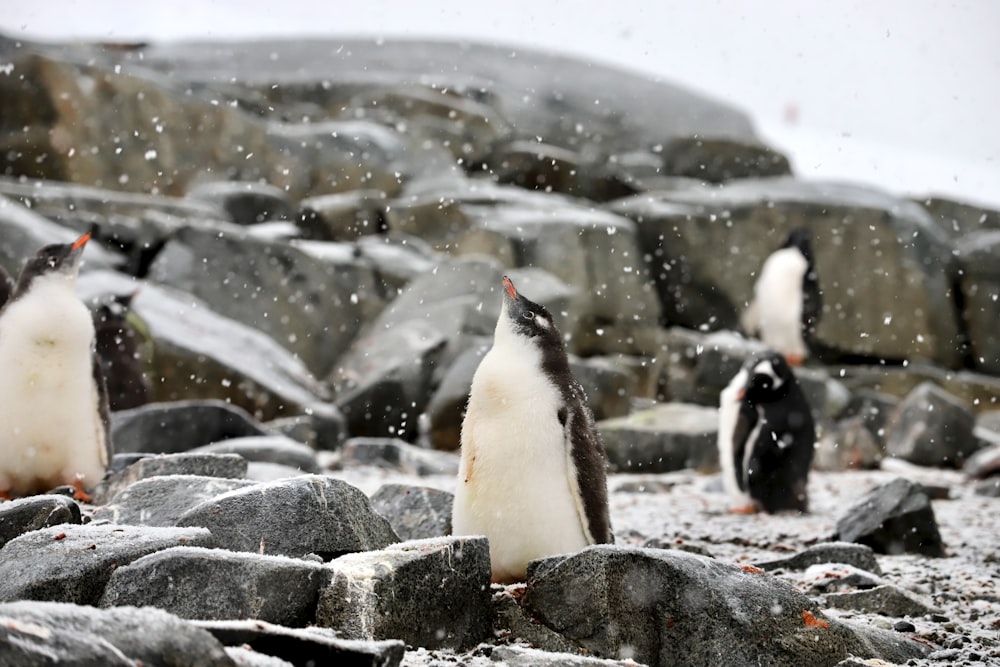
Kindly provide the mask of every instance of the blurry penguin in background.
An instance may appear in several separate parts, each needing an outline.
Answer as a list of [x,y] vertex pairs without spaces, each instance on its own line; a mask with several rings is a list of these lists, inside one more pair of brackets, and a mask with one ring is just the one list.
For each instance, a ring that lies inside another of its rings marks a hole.
[[45,492],[63,484],[74,486],[77,499],[90,500],[83,489],[97,483],[102,478],[111,456],[108,402],[103,378],[94,348],[95,331],[90,311],[74,292],[84,249],[95,231],[94,227],[73,242],[46,246],[26,262],[10,297],[0,311],[0,448],[0,496],[20,496]]
[[788,510],[808,512],[807,480],[815,445],[815,427],[809,404],[784,356],[773,351],[752,355],[720,395],[718,443],[720,465],[725,489],[739,503],[732,511],[747,513],[762,510],[770,513]]
[[126,295],[114,295],[102,299],[92,306],[96,338],[96,349],[106,383],[110,410],[115,411],[137,407],[150,401],[151,385],[143,369],[143,358],[140,336],[134,325],[135,316],[131,314],[131,303],[137,292]]
[[0,265],[0,308],[1,310],[14,290],[14,283],[4,268]]
[[791,231],[781,247],[766,259],[755,284],[753,298],[742,318],[742,326],[748,334],[758,337],[768,346],[782,353],[788,363],[794,366],[801,365],[809,355],[822,310],[822,300],[809,231],[801,227]]

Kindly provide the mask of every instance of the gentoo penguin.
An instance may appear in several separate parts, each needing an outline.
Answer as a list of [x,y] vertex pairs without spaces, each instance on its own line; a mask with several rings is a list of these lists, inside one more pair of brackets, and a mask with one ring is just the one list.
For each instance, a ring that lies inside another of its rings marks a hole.
[[137,407],[150,402],[151,385],[143,370],[143,360],[140,348],[141,339],[129,317],[132,300],[137,292],[125,295],[117,295],[97,301],[93,309],[95,332],[96,350],[106,384],[110,411],[115,411]]
[[574,552],[592,544],[613,542],[607,496],[604,451],[582,388],[571,373],[562,337],[547,310],[518,293],[509,278],[503,277],[503,301],[492,346],[475,372],[461,432],[461,458],[453,511],[453,535],[485,535],[489,540],[493,582],[509,583],[525,579],[527,562],[554,554]]
[[9,275],[4,268],[0,265],[0,309],[2,309],[4,305],[9,298],[11,293],[13,292],[14,286],[13,282]]
[[94,348],[94,326],[89,308],[74,294],[83,249],[94,232],[93,228],[72,243],[45,246],[25,264],[9,301],[0,312],[0,444],[4,450],[0,462],[0,494],[20,496],[43,492],[65,483],[75,487],[79,499],[88,499],[83,490],[101,479],[110,458],[107,398]]
[[757,336],[768,346],[784,354],[787,362],[793,365],[801,365],[809,353],[822,310],[822,301],[809,232],[805,229],[799,228],[791,231],[782,246],[766,259],[755,284],[753,298],[742,318],[743,329],[749,334]]
[[739,504],[733,511],[750,512],[760,510],[771,512],[786,510],[808,511],[807,479],[814,452],[815,428],[809,404],[784,356],[773,350],[752,355],[720,395],[718,445],[720,464],[725,488]]

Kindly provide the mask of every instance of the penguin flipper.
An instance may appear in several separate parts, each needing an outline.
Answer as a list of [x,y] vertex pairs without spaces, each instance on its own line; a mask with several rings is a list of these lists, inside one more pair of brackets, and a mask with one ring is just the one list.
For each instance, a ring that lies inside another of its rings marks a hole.
[[14,282],[4,268],[0,266],[0,309],[1,311],[8,300],[14,289]]
[[560,410],[558,417],[563,427],[568,457],[569,470],[577,473],[570,475],[569,484],[574,497],[578,499],[578,510],[585,535],[592,544],[606,544],[614,541],[609,514],[606,475],[606,458],[603,446],[595,427],[593,416],[586,402],[586,396],[581,386],[574,380],[572,390],[574,395],[573,408]]
[[97,394],[96,399],[98,422],[97,427],[98,433],[99,459],[106,470],[114,453],[111,440],[110,417],[110,409],[109,398],[103,370],[98,355],[95,350],[91,355],[92,375]]
[[759,418],[757,412],[745,404],[741,404],[733,432],[733,443],[732,452],[735,475],[738,487],[742,492],[747,493],[749,489],[745,460],[748,447],[753,447],[753,443],[749,441]]

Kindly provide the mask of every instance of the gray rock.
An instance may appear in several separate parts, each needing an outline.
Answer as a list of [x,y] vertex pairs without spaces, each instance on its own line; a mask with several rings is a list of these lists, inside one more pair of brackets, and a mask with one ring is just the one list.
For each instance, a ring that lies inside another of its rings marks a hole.
[[114,494],[104,505],[95,509],[93,515],[94,519],[108,521],[112,523],[151,526],[174,526],[181,516],[197,505],[229,491],[253,486],[254,482],[243,479],[233,479],[199,475],[172,474],[163,476],[153,476],[137,480]]
[[308,197],[300,201],[297,217],[297,224],[305,238],[322,241],[352,241],[364,236],[378,233],[383,225],[381,221],[385,204],[385,193],[377,190],[353,190],[345,192]]
[[197,528],[156,528],[115,525],[80,525],[66,524],[32,531],[8,542],[0,551],[0,600],[8,601],[20,599],[43,600],[95,605],[100,598],[106,583],[115,569],[152,552],[179,545],[213,547],[215,543],[209,531]]
[[917,360],[904,366],[876,365],[848,365],[841,369],[845,384],[854,392],[860,389],[873,390],[900,399],[904,398],[921,384],[929,380],[964,402],[975,407],[977,413],[1000,409],[1000,378],[964,370],[954,371]]
[[1000,229],[1000,211],[988,209],[978,206],[938,196],[925,197],[915,200],[928,211],[939,227],[950,236],[957,239],[976,232]]
[[892,617],[913,617],[922,616],[932,611],[931,605],[919,599],[914,595],[893,585],[880,585],[870,589],[839,593],[826,594],[825,601],[826,605],[833,608],[859,611],[865,613],[875,613]]
[[452,532],[451,519],[452,515],[453,493],[429,487],[400,484],[384,484],[371,497],[372,508],[387,519],[402,541],[449,536]]
[[511,587],[497,586],[492,589],[492,615],[494,627],[494,635],[499,638],[525,643],[532,647],[548,652],[564,654],[586,653],[579,645],[533,619],[514,596],[523,594],[524,590],[523,586]]
[[491,636],[489,579],[490,575],[488,543],[484,537],[461,538],[456,537],[405,542],[382,551],[345,555],[329,564],[334,574],[328,587],[321,591],[316,617],[317,624],[340,631],[345,636],[357,639],[375,639],[398,638],[413,646],[462,649],[474,646]]
[[554,652],[516,645],[501,645],[493,648],[489,657],[495,662],[511,667],[627,667],[637,665],[631,660],[609,660],[560,652]]
[[319,590],[328,578],[323,565],[305,560],[215,549],[176,547],[145,556],[115,570],[106,586],[99,606],[154,606],[182,618],[207,620],[254,619],[286,626],[303,627],[314,619]]
[[405,650],[403,642],[396,640],[374,641],[360,641],[341,638],[327,628],[289,628],[260,621],[194,621],[190,624],[212,633],[219,641],[227,645],[247,646],[258,652],[284,658],[296,665],[349,665],[353,667],[396,667],[402,660]]
[[389,523],[372,509],[368,498],[358,489],[340,480],[318,475],[304,475],[297,477],[235,490],[203,502],[186,512],[176,523],[180,526],[202,526],[210,530],[219,547],[240,551],[297,557],[314,552],[327,559],[347,553],[384,548],[398,540]]
[[119,411],[113,415],[111,436],[117,453],[129,452],[170,453],[187,452],[197,447],[224,439],[267,434],[265,428],[242,409],[219,400],[188,400],[163,403],[153,403],[129,410]]
[[605,357],[593,357],[585,359],[570,358],[570,369],[583,388],[595,419],[600,420],[625,416],[631,411],[629,398],[635,394],[635,383],[631,374]]
[[1000,374],[1000,335],[996,330],[996,323],[1000,317],[1000,305],[995,297],[1000,289],[1000,272],[997,267],[1000,256],[1000,230],[994,230],[971,233],[960,241],[956,247],[961,273],[960,287],[962,292],[964,322],[968,333],[972,360],[975,367],[983,372],[995,375]]
[[675,138],[664,145],[662,149],[663,170],[667,175],[690,177],[713,183],[721,183],[735,179],[791,175],[791,169],[788,159],[777,151],[761,144],[723,138],[708,138],[697,135],[688,137]]
[[285,191],[266,183],[243,180],[245,181],[205,181],[196,183],[187,188],[186,195],[190,198],[207,202],[224,210],[230,221],[242,225],[251,225],[273,220],[290,220],[294,218],[294,211]]
[[872,572],[848,564],[832,563],[822,563],[808,566],[801,576],[800,589],[810,594],[824,594],[861,589],[865,590],[888,584],[887,581]]
[[749,356],[766,348],[758,341],[746,338],[730,331],[713,332],[708,334],[675,328],[671,330],[667,346],[670,351],[668,364],[672,367],[669,373],[676,379],[670,383],[669,392],[671,400],[717,407],[719,403],[719,394],[729,383]]
[[975,417],[971,407],[931,382],[925,382],[912,391],[899,405],[887,424],[886,453],[917,465],[959,467],[978,448],[978,441],[973,436]]
[[714,469],[718,466],[716,442],[718,427],[717,409],[700,406],[674,403],[667,403],[623,417],[598,422],[597,428],[603,439],[609,466],[613,470],[621,472],[666,472],[688,468]]
[[989,478],[977,481],[973,487],[975,495],[993,498],[1000,498],[1000,476],[994,476]]
[[160,401],[219,399],[243,408],[262,421],[295,414],[310,413],[321,423],[333,422],[336,429],[341,416],[325,400],[325,390],[299,359],[264,333],[213,312],[205,303],[185,293],[147,283],[139,283],[118,274],[102,272],[83,276],[78,283],[78,292],[90,297],[101,294],[130,294],[141,287],[131,304],[133,312],[142,320],[155,348],[149,375],[153,382],[153,400]]
[[850,400],[842,416],[846,418],[857,416],[861,418],[865,426],[880,445],[885,441],[887,423],[889,419],[899,402],[898,398],[876,390],[861,387],[852,391]]
[[379,279],[382,293],[390,297],[398,295],[407,284],[421,275],[430,271],[444,258],[419,237],[396,233],[384,235],[362,237],[354,244],[357,251],[372,264]]
[[758,567],[767,571],[779,569],[802,570],[817,564],[828,563],[838,563],[847,564],[872,573],[876,575],[881,575],[881,570],[873,551],[870,547],[860,544],[832,542],[834,543],[820,543],[809,547],[789,557],[753,563]]
[[0,548],[18,536],[41,528],[63,524],[81,524],[80,508],[74,500],[62,495],[38,495],[0,503]]
[[737,566],[682,552],[597,545],[565,558],[536,561],[529,567],[525,607],[540,621],[600,657],[627,658],[646,664],[671,665],[703,665],[792,664],[833,665],[852,654],[900,662],[927,652],[923,646],[894,634],[825,618],[813,602],[786,583],[765,574],[748,573]]
[[461,353],[448,368],[430,399],[425,410],[428,423],[428,438],[432,447],[439,450],[454,451],[459,449],[462,423],[471,388],[472,379],[483,357],[492,345],[492,339],[482,336]]
[[[90,641],[100,645],[110,644],[128,658],[128,664],[139,664],[151,667],[173,667],[179,665],[188,665],[192,667],[235,667],[235,663],[228,657],[221,643],[209,633],[166,612],[149,607],[104,609],[53,602],[18,601],[0,605],[0,617],[13,618],[20,623],[41,627],[49,631],[87,637]],[[52,660],[38,664],[52,665]],[[76,664],[75,659],[66,664]]]
[[93,493],[94,503],[100,505],[109,502],[111,498],[136,482],[152,477],[174,475],[194,475],[227,479],[244,479],[247,471],[247,461],[241,456],[234,454],[179,453],[141,456],[136,460],[127,459],[127,463],[124,455],[117,455],[124,465],[120,468],[116,467],[117,463],[113,463]]
[[929,498],[917,485],[903,478],[898,478],[875,489],[850,508],[837,520],[836,539],[847,542],[855,542],[869,546],[877,553],[896,554],[911,552],[931,556],[945,556],[945,550]]
[[[912,203],[869,189],[841,184],[802,182],[782,177],[733,181],[708,191],[700,188],[635,196],[616,203],[611,210],[637,220],[642,252],[651,258],[649,264],[667,321],[692,328],[734,329],[752,293],[754,275],[773,248],[778,247],[791,228],[807,224],[812,232],[817,269],[825,303],[836,305],[834,311],[821,318],[816,334],[818,345],[848,354],[892,359],[929,358],[951,368],[962,363],[958,318],[951,296],[952,257],[950,243],[924,210]],[[869,289],[875,278],[881,289]]]
[[350,467],[362,465],[371,465],[400,472],[406,474],[419,476],[442,475],[458,475],[458,458],[455,454],[425,449],[405,442],[396,438],[372,438],[358,437],[348,439],[341,450],[339,462],[342,467]]
[[315,452],[310,446],[281,435],[253,435],[241,437],[231,438],[203,445],[192,450],[195,453],[226,454],[235,454],[250,462],[261,462],[281,464],[306,473],[320,473],[320,468]]
[[104,638],[55,627],[51,628],[29,622],[22,621],[0,614],[0,666],[39,667],[50,665],[69,664],[79,667],[134,667],[135,663]]
[[816,444],[812,467],[816,470],[837,471],[863,469],[877,469],[884,456],[883,448],[865,425],[864,419],[861,415],[837,421],[823,432]]
[[227,646],[225,649],[227,654],[234,662],[239,667],[294,667],[293,663],[283,659],[263,654],[243,646]]
[[319,259],[288,244],[257,240],[235,227],[222,229],[186,227],[178,231],[152,262],[148,277],[150,281],[180,289],[207,303],[213,311],[266,333],[291,352],[298,356],[318,378],[328,373],[335,359],[344,352],[360,328],[362,314],[358,299],[349,296],[364,293],[370,282],[370,270],[353,257],[341,265]]

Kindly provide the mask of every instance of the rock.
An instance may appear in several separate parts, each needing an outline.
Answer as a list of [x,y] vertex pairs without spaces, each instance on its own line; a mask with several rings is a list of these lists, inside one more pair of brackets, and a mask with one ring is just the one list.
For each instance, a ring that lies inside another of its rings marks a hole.
[[265,183],[243,180],[241,181],[205,181],[192,184],[186,191],[187,197],[207,202],[224,210],[230,221],[240,225],[251,225],[273,220],[290,220],[294,218],[294,211],[286,193],[281,189]]
[[588,404],[594,414],[595,421],[624,416],[630,412],[629,397],[634,395],[635,384],[632,375],[606,357],[593,357],[586,359],[570,358],[571,371],[583,388],[587,398]]
[[970,407],[933,383],[925,382],[912,391],[899,405],[887,424],[886,453],[917,465],[958,467],[974,452],[977,443],[973,435],[975,416]]
[[920,644],[883,631],[825,618],[813,602],[790,585],[769,575],[749,573],[734,565],[682,552],[601,545],[587,548],[577,554],[534,562],[529,567],[525,605],[535,618],[599,657],[629,658],[644,664],[699,665],[792,664],[833,665],[850,654],[901,662],[927,652]]
[[133,311],[145,324],[154,347],[154,355],[149,375],[153,382],[153,399],[160,402],[201,399],[220,399],[241,407],[263,420],[306,412],[335,429],[339,427],[340,414],[325,399],[325,390],[298,358],[260,331],[214,313],[205,303],[184,293],[147,283],[137,283],[120,275],[102,272],[83,276],[78,283],[78,292],[91,296],[104,293],[129,294],[142,287],[132,302]]
[[963,472],[972,479],[981,479],[1000,474],[1000,444],[996,444],[991,446],[981,449],[967,459],[963,466]]
[[876,575],[881,575],[881,570],[871,548],[865,545],[842,542],[816,544],[786,558],[760,562],[755,562],[754,565],[766,571],[781,569],[802,570],[817,564],[828,563],[838,563],[847,564],[872,573]]
[[864,418],[860,416],[838,420],[829,429],[825,430],[817,442],[812,467],[816,470],[840,471],[855,469],[877,469],[884,456],[884,451],[869,429],[865,425]]
[[313,374],[320,377],[328,373],[337,357],[346,350],[359,330],[362,319],[358,298],[349,296],[363,294],[375,286],[371,269],[352,256],[342,263],[324,261],[288,244],[257,240],[237,227],[218,228],[201,226],[181,228],[167,243],[150,266],[148,280],[182,290],[207,303],[213,311],[261,331],[299,357]]
[[101,607],[128,606],[154,606],[182,618],[208,620],[254,619],[286,626],[303,627],[311,622],[315,614],[318,592],[328,579],[323,565],[298,559],[213,549],[174,547],[145,556],[115,570],[107,584],[100,602]]
[[977,482],[973,488],[976,495],[993,498],[1000,498],[1000,476],[994,476]]
[[436,449],[456,452],[460,447],[461,427],[471,388],[472,379],[483,357],[492,345],[492,338],[481,336],[461,353],[448,368],[427,404],[425,412],[428,424],[428,437],[430,445]]
[[714,183],[721,183],[735,179],[791,175],[791,169],[788,159],[777,151],[764,145],[725,138],[709,138],[697,136],[674,138],[662,148],[663,173],[673,176],[684,176]]
[[155,528],[115,525],[81,525],[66,524],[36,530],[11,540],[0,551],[0,601],[27,599],[96,605],[108,580],[115,569],[152,552],[179,545],[213,547],[216,543],[209,531],[197,528]]
[[456,476],[458,472],[458,457],[454,454],[425,449],[394,438],[371,438],[360,437],[347,439],[340,453],[340,466],[351,467],[361,465],[372,465],[406,474],[419,476],[442,475]]
[[516,641],[547,652],[563,654],[585,653],[580,646],[532,618],[515,597],[523,596],[524,586],[501,587],[492,588],[492,615],[494,627],[494,635],[505,640]]
[[510,667],[627,667],[637,664],[628,660],[609,660],[567,653],[553,652],[513,644],[496,646],[490,653],[490,658],[494,661]]
[[282,435],[252,435],[242,437],[230,438],[200,446],[191,451],[195,453],[226,454],[235,454],[250,462],[261,462],[281,464],[305,473],[320,473],[321,469],[314,450],[307,445]]
[[944,390],[970,405],[979,413],[1000,409],[1000,378],[964,370],[952,371],[921,361],[915,361],[903,367],[884,365],[873,366],[860,364],[844,366],[841,371],[846,385],[853,391],[861,389],[872,390],[900,399],[904,398],[921,384],[928,381],[935,383]]
[[373,265],[381,287],[381,292],[391,297],[398,295],[407,284],[421,275],[430,271],[443,260],[443,256],[432,249],[428,244],[418,237],[401,234],[389,234],[385,235],[361,237],[354,245],[358,252]]
[[[35,637],[39,634],[38,627],[59,635],[67,633],[74,639],[83,638],[93,645],[104,647],[110,645],[127,658],[126,664],[139,664],[151,667],[171,667],[177,665],[187,665],[201,667],[235,667],[235,663],[228,657],[221,643],[209,633],[166,612],[148,607],[104,609],[53,602],[19,601],[0,604],[0,617],[13,619],[20,624],[33,626]],[[78,648],[74,647],[69,664],[77,665]],[[47,660],[33,664],[54,664],[50,655]],[[115,655],[112,651],[103,655]]]
[[260,621],[225,620],[221,621],[196,621],[191,624],[206,630],[215,636],[219,641],[231,646],[247,646],[261,653],[285,658],[296,665],[311,664],[349,665],[353,667],[395,667],[401,663],[405,650],[403,642],[396,640],[374,641],[359,641],[340,638],[335,633],[324,628],[289,628]]
[[884,579],[870,571],[849,564],[833,563],[820,563],[807,567],[799,582],[799,588],[809,594],[824,594],[861,589],[869,589],[888,584]]
[[401,540],[415,540],[449,536],[453,530],[451,525],[453,494],[436,488],[401,484],[384,484],[370,497],[373,509],[387,519]]
[[916,617],[926,615],[932,611],[931,606],[909,593],[893,585],[881,585],[871,589],[839,593],[828,594],[825,598],[825,604],[832,608],[853,610],[871,614],[875,613],[893,617]]
[[318,475],[303,475],[297,477],[235,490],[203,502],[189,510],[176,523],[180,526],[202,526],[210,530],[219,547],[239,551],[298,557],[311,553],[318,554],[326,560],[347,553],[383,548],[398,541],[388,522],[373,510],[367,497],[358,489],[340,480]]
[[978,206],[937,196],[916,199],[917,203],[924,207],[935,221],[940,229],[952,237],[958,239],[977,232],[1000,229],[1000,211],[988,209]]
[[236,663],[237,667],[294,667],[293,663],[283,659],[259,653],[247,647],[239,646],[227,646],[225,649],[228,656]]
[[99,505],[107,503],[109,499],[131,485],[141,480],[156,476],[175,475],[195,475],[228,479],[244,479],[247,471],[247,461],[243,457],[233,454],[215,454],[181,453],[157,455],[142,456],[119,469],[113,463],[93,493],[94,502]]
[[[950,244],[925,211],[914,204],[866,188],[828,183],[805,183],[782,177],[733,181],[709,190],[697,188],[661,193],[647,193],[617,201],[610,209],[637,221],[641,252],[650,258],[648,265],[656,284],[665,321],[695,329],[736,329],[739,313],[750,300],[754,276],[764,259],[792,228],[807,223],[812,232],[817,270],[824,299],[833,309],[821,319],[815,335],[818,345],[841,353],[892,360],[927,358],[953,369],[962,363],[958,317],[951,296],[953,262]],[[876,280],[879,290],[869,288]]]
[[876,553],[895,554],[909,552],[936,557],[945,556],[945,550],[930,501],[927,496],[917,485],[903,478],[898,478],[877,488],[850,508],[837,520],[836,539],[847,542],[854,542],[870,546]]
[[49,628],[33,623],[20,621],[0,614],[0,664],[28,667],[57,664],[70,664],[82,667],[132,667],[136,664],[106,640],[97,636],[56,628]]
[[117,453],[130,452],[141,452],[170,454],[189,451],[200,446],[231,438],[265,435],[267,430],[244,410],[219,400],[190,400],[148,404],[134,409],[117,412],[113,415],[111,436]]
[[201,503],[233,490],[254,486],[254,482],[243,479],[229,479],[210,476],[183,474],[171,474],[164,476],[153,476],[133,482],[106,500],[106,504],[94,510],[94,518],[113,523],[152,526],[174,526],[183,514]]
[[0,503],[0,548],[18,536],[41,528],[63,524],[81,524],[80,508],[73,499],[60,495],[38,495]]
[[331,582],[320,594],[316,620],[319,625],[340,631],[344,636],[357,639],[377,639],[398,638],[413,646],[462,649],[474,646],[491,636],[489,579],[490,575],[488,543],[484,537],[456,537],[404,542],[381,551],[344,555],[329,564],[334,573]]
[[718,426],[717,409],[676,403],[667,403],[623,417],[601,421],[596,425],[604,443],[610,469],[620,472],[666,472],[688,468],[716,468],[718,464],[716,441]]
[[858,388],[851,391],[851,398],[842,416],[848,418],[856,416],[861,418],[865,426],[880,445],[885,442],[887,422],[900,401],[896,397],[869,388]]
[[555,192],[588,199],[598,202],[604,202],[637,193],[637,189],[626,175],[602,156],[587,157],[574,151],[530,140],[526,141],[515,141],[500,147],[489,157],[490,168],[497,182],[516,185],[525,189],[546,192]]
[[364,236],[378,233],[384,226],[382,219],[385,202],[385,193],[377,190],[354,190],[345,192],[308,197],[299,202],[299,209],[296,220],[299,228],[305,238],[322,241],[352,241]]
[[759,341],[748,339],[730,331],[723,331],[706,334],[675,328],[671,329],[666,345],[669,350],[670,374],[673,378],[668,389],[671,400],[709,406],[718,407],[720,393],[729,383],[749,357],[766,349]]
[[1000,306],[994,298],[1000,289],[1000,273],[997,269],[997,263],[1000,258],[1000,229],[970,233],[956,245],[958,262],[961,268],[960,286],[962,297],[964,324],[968,333],[972,361],[975,368],[993,375],[1000,375],[1000,336],[997,332],[995,324],[1000,316]]

